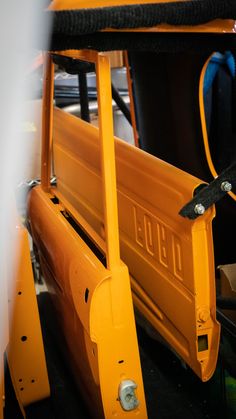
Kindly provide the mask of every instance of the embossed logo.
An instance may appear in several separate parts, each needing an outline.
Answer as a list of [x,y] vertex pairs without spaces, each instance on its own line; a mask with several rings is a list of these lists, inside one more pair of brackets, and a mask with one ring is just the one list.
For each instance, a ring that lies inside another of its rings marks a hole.
[[135,232],[135,239],[137,244],[160,264],[169,271],[171,271],[173,275],[182,281],[183,279],[183,255],[181,241],[177,234],[170,228],[157,218],[153,216],[143,208],[134,204],[133,208]]

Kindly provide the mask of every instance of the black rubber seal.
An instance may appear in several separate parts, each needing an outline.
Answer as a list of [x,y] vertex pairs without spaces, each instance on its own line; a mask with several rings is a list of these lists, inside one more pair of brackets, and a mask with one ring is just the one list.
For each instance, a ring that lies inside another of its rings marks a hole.
[[104,7],[87,9],[54,11],[50,11],[44,12],[53,16],[53,34],[76,36],[84,34],[91,34],[108,28],[117,29],[133,29],[143,27],[152,27],[164,23],[177,26],[182,25],[196,25],[206,23],[215,19],[236,19],[236,4],[235,0],[191,0],[193,1],[163,3],[153,4],[141,4],[111,7]]

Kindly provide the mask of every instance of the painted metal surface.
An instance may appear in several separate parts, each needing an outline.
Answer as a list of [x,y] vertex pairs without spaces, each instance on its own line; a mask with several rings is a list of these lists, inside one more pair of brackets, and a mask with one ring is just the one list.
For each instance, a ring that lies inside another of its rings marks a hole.
[[[194,221],[186,220],[178,215],[180,209],[192,196],[195,189],[202,181],[120,140],[115,140],[116,154],[117,182],[121,255],[123,261],[127,264],[131,277],[133,296],[135,305],[204,382],[214,373],[218,352],[220,327],[216,320],[216,311],[214,262],[211,225],[215,209],[210,209],[201,217]],[[55,109],[53,135],[55,166],[57,178],[57,189],[60,193],[60,200],[66,199],[98,234],[104,238],[104,221],[101,194],[102,187],[98,130],[94,127],[73,116]]]
[[7,349],[7,357],[12,381],[18,401],[23,413],[24,407],[32,403],[46,398],[50,396],[50,391],[42,336],[33,275],[30,255],[30,251],[27,231],[18,220],[10,235],[12,248],[14,256],[11,272],[8,272],[8,280],[10,274],[13,281],[9,281],[12,285],[12,289],[8,289],[9,327],[9,341]]
[[[62,10],[68,9],[73,10],[73,9],[92,8],[103,7],[122,6],[135,4],[166,3],[174,1],[172,0],[152,0],[154,1],[146,0],[141,0],[141,3],[136,0],[88,0],[74,0],[55,0],[50,4],[49,9]],[[180,2],[186,1],[184,0],[176,0]]]
[[50,180],[52,172],[51,164],[52,142],[52,126],[53,122],[52,118],[53,108],[54,84],[54,65],[50,55],[46,53],[44,56],[44,64],[43,87],[42,110],[42,134],[41,157],[41,182],[44,190],[48,191],[50,187]]
[[[36,188],[30,193],[29,208],[29,216],[34,240],[39,250],[43,272],[51,294],[56,305],[67,347],[67,356],[71,364],[78,385],[94,417],[116,418],[125,418],[129,413],[122,408],[119,398],[120,381],[131,380],[137,385],[136,396],[139,402],[132,410],[134,417],[147,418],[139,355],[128,270],[120,259],[115,163],[112,111],[111,84],[109,60],[104,54],[91,51],[67,51],[60,54],[88,61],[94,62],[96,66],[99,112],[99,132],[100,148],[97,156],[99,160],[103,180],[100,195],[104,218],[103,228],[105,241],[104,255],[106,260],[105,267],[99,259],[100,250],[91,250],[73,224],[69,222],[69,216],[60,205],[54,204],[48,193],[50,184],[52,139],[52,127],[54,118],[52,114],[53,70],[50,54],[48,54],[45,63],[45,81],[42,149],[42,188]],[[93,235],[91,227],[85,231]]]
[[[58,314],[61,328],[60,332],[64,335],[66,343],[65,350],[77,383],[91,412],[93,418],[124,418],[129,417],[146,418],[146,411],[136,334],[135,328],[129,277],[127,267],[121,262],[114,273],[105,267],[67,220],[62,213],[65,209],[64,205],[54,204],[51,200],[54,195],[46,194],[39,186],[31,191],[29,205],[29,214],[34,240],[38,247],[44,276],[46,280]],[[136,395],[140,405],[132,413],[123,410],[119,401],[118,394],[120,381],[131,379],[137,384]]]

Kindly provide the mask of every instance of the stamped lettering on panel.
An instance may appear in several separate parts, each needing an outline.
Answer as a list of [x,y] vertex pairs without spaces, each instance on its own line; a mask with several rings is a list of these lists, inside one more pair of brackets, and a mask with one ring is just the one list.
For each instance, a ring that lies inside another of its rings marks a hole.
[[147,252],[152,256],[154,256],[154,246],[153,227],[153,222],[150,216],[146,214],[144,216],[145,235],[145,239],[146,248]]
[[172,229],[162,222],[156,217],[153,216],[144,209],[136,204],[133,207],[135,234],[135,239],[137,244],[160,264],[175,276],[179,280],[183,281],[184,277],[183,264],[183,255],[181,239],[175,234]]
[[174,274],[178,279],[183,280],[183,272],[182,249],[180,240],[176,235],[172,235],[172,241],[173,245],[172,250],[173,254],[174,266]]
[[133,208],[134,216],[135,229],[136,241],[141,247],[144,247],[145,240],[144,239],[145,232],[144,231],[144,220],[143,215],[141,211],[138,207],[134,206]]

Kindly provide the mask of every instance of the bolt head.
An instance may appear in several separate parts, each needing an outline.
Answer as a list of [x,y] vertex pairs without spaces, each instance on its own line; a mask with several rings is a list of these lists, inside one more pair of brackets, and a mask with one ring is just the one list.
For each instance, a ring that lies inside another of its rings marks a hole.
[[199,320],[204,323],[205,322],[207,322],[209,320],[210,316],[210,311],[208,309],[204,308],[205,309],[201,309],[199,312],[198,317],[199,315]]
[[203,215],[205,212],[205,207],[200,203],[198,204],[196,204],[194,208],[194,212],[199,215]]
[[230,192],[232,189],[232,184],[230,182],[226,181],[225,181],[221,183],[221,190],[225,192]]

